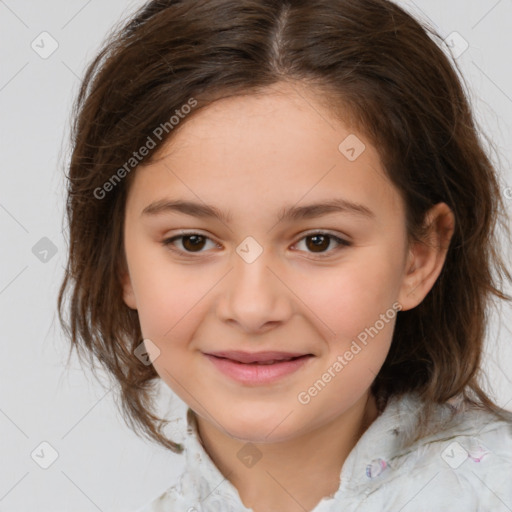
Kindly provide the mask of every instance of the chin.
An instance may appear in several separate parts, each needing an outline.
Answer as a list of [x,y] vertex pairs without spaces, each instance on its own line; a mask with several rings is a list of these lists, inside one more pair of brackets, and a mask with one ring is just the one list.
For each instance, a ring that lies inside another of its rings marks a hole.
[[289,440],[299,434],[298,424],[296,425],[297,417],[292,419],[293,413],[288,417],[280,411],[273,414],[263,414],[259,415],[253,411],[245,417],[237,412],[231,416],[223,424],[227,435],[237,440],[257,444],[284,442]]
[[280,429],[280,433],[274,432],[268,428],[268,425],[254,425],[253,423],[252,427],[247,428],[247,427],[234,426],[228,430],[228,434],[233,438],[247,443],[260,444],[277,443],[286,441],[293,438],[293,432],[282,432]]

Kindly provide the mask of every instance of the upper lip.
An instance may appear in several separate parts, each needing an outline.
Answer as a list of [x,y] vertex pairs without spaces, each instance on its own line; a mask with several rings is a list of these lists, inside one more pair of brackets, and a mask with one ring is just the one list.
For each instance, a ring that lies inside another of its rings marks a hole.
[[244,363],[265,362],[275,360],[283,360],[313,354],[301,353],[292,353],[276,351],[255,352],[231,351],[220,351],[218,352],[209,352],[204,354],[208,355],[212,355],[212,356],[225,358]]

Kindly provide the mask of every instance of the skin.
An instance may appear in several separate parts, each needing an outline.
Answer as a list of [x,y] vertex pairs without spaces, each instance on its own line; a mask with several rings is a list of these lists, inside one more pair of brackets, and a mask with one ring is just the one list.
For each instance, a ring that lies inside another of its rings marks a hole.
[[[356,442],[378,414],[369,388],[389,352],[396,314],[308,404],[299,403],[298,394],[308,390],[365,329],[398,302],[403,311],[417,306],[431,289],[442,268],[455,221],[447,204],[439,203],[429,212],[430,244],[408,245],[403,200],[383,171],[377,149],[347,125],[333,117],[315,101],[314,91],[281,82],[263,94],[225,98],[194,114],[169,140],[159,160],[138,168],[127,199],[124,230],[127,271],[123,274],[124,302],[138,311],[143,335],[158,347],[160,354],[152,363],[160,376],[196,413],[201,440],[214,463],[238,490],[243,503],[257,512],[310,510],[323,498],[338,490],[341,467]],[[202,353],[223,350],[263,351],[267,349],[314,354],[305,367],[273,384],[251,386],[238,383],[221,373]],[[346,212],[328,214],[318,218],[277,222],[277,215],[283,207],[324,201],[340,197],[366,205],[374,214],[374,219]],[[168,211],[154,216],[140,214],[150,203],[165,198],[184,199],[211,204],[231,215],[230,223]],[[350,161],[337,147],[349,134],[355,134],[367,147],[355,161]],[[250,235],[264,251],[250,264],[235,249]],[[263,456],[253,467],[245,467],[236,454],[248,442],[253,443]],[[162,241],[181,234],[182,229],[208,237],[195,251],[189,239],[178,239],[167,248]],[[328,237],[316,251],[310,232],[326,232],[352,242],[344,247]]]

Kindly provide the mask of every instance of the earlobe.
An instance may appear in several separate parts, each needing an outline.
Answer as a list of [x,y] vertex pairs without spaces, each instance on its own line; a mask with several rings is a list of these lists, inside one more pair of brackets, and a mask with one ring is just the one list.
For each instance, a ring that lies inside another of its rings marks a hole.
[[126,269],[120,274],[120,281],[122,285],[123,293],[123,300],[128,307],[132,309],[137,310],[137,306],[134,292],[129,273]]
[[415,242],[409,250],[404,276],[398,299],[404,311],[412,309],[421,303],[435,283],[443,268],[450,243],[454,230],[455,222],[453,212],[445,203],[438,203],[428,211],[424,222],[428,226],[427,239],[421,242]]
[[130,283],[127,287],[123,287],[124,292],[123,293],[123,299],[126,305],[130,308],[134,310],[137,310],[137,306],[134,293],[131,285]]

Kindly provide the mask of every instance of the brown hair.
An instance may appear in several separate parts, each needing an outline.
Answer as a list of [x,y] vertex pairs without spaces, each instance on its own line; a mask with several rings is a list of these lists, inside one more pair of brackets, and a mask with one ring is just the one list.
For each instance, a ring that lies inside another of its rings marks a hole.
[[[438,202],[446,202],[455,215],[455,230],[442,272],[423,302],[415,308],[398,314],[390,352],[371,388],[382,407],[389,397],[416,390],[425,401],[427,409],[455,397],[498,414],[501,410],[479,385],[481,360],[491,296],[512,300],[499,289],[504,279],[512,280],[498,249],[498,226],[508,230],[498,176],[483,146],[460,77],[441,48],[441,36],[388,0],[152,0],[112,32],[86,71],[73,111],[72,152],[69,166],[67,208],[70,235],[67,268],[58,299],[59,318],[79,356],[89,354],[92,370],[96,358],[119,387],[124,418],[134,430],[179,453],[183,447],[166,438],[162,429],[167,422],[153,412],[158,375],[152,365],[143,365],[133,352],[143,339],[137,313],[124,304],[119,272],[126,268],[123,244],[124,205],[135,170],[126,172],[113,184],[112,177],[148,140],[158,126],[167,126],[165,137],[151,137],[156,146],[144,159],[145,165],[154,159],[158,149],[199,110],[221,97],[259,92],[280,81],[305,85],[318,93],[317,99],[346,121],[349,112],[352,124],[378,148],[386,173],[405,200],[407,229],[411,240],[423,240],[424,213]],[[199,105],[172,130],[169,118],[193,97]],[[69,320],[62,317],[66,289],[70,288]],[[97,193],[109,181],[108,194]]]

